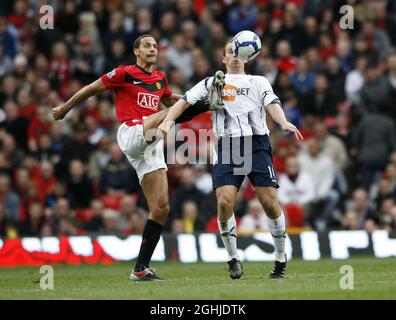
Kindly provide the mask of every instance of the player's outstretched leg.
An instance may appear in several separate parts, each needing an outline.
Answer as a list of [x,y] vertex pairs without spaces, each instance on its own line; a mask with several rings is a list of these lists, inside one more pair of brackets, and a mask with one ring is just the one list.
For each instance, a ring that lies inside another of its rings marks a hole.
[[218,225],[222,241],[227,251],[229,258],[228,267],[231,279],[239,279],[243,274],[243,269],[237,250],[237,227],[233,209],[235,202],[237,191],[237,187],[228,185],[216,189],[217,204],[218,210]]
[[271,187],[256,187],[258,198],[264,209],[268,217],[268,225],[274,242],[275,252],[275,260],[273,268],[269,276],[271,279],[284,278],[286,269],[287,259],[285,251],[286,230],[285,217],[282,210],[279,205],[277,201],[277,192],[275,188]]
[[143,232],[141,246],[135,268],[132,271],[130,278],[133,281],[145,281],[162,280],[149,265],[153,253],[160,238],[161,233],[169,211],[168,190],[168,186],[166,173],[164,169],[160,169],[146,174],[142,181],[142,187],[149,209],[149,215]]

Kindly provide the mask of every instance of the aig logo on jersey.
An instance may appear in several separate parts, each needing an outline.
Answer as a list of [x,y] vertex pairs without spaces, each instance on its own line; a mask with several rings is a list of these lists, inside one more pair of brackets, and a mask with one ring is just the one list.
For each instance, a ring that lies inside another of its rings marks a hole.
[[224,101],[233,101],[237,98],[236,97],[240,95],[247,96],[249,93],[250,88],[238,88],[232,85],[226,84],[223,89],[222,96],[222,97]]
[[159,105],[159,97],[155,95],[146,93],[139,92],[138,95],[138,101],[137,101],[139,106],[145,108],[153,109],[157,110]]

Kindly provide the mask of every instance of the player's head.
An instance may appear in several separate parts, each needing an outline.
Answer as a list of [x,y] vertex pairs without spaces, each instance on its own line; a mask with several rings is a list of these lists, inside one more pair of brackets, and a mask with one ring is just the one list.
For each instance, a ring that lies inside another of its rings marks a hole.
[[232,39],[231,39],[226,42],[224,49],[224,53],[223,62],[226,66],[227,73],[245,73],[244,70],[245,62],[236,56],[235,56],[233,51],[232,48]]
[[154,39],[152,35],[148,34],[145,34],[140,36],[134,41],[133,46],[134,53],[137,59],[137,63],[139,64],[141,63],[145,65],[152,65],[156,63],[158,53],[157,44],[156,40]]

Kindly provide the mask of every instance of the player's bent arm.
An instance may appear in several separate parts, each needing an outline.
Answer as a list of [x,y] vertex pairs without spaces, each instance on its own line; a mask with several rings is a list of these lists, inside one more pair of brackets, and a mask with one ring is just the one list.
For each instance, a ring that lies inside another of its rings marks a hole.
[[303,138],[301,134],[297,128],[291,123],[287,121],[286,117],[282,108],[278,103],[270,103],[266,108],[269,113],[275,122],[276,122],[281,126],[283,130],[288,131],[294,133],[295,138],[298,140],[303,140]]
[[106,88],[101,78],[100,78],[90,84],[85,86],[75,93],[66,103],[61,106],[53,108],[52,112],[54,120],[59,120],[63,119],[66,114],[75,106],[81,102],[84,101],[90,97],[98,94],[106,90]]
[[170,107],[176,103],[182,96],[182,95],[172,93],[171,96],[165,97],[161,99],[161,103],[165,105],[165,106],[169,108]]
[[175,122],[175,121],[190,105],[187,101],[183,99],[179,99],[170,109],[162,123],[159,125],[158,130],[160,135],[165,135],[169,132],[171,127]]

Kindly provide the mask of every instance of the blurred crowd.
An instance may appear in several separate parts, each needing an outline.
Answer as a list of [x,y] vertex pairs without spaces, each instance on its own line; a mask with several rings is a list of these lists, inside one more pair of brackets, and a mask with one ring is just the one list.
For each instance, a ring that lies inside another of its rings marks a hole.
[[[65,121],[53,122],[49,110],[65,101],[79,89],[119,65],[133,64],[132,43],[140,34],[151,33],[159,43],[158,69],[166,72],[171,89],[176,93],[183,93],[197,82],[222,68],[223,44],[234,34],[245,29],[255,31],[263,41],[260,55],[246,66],[247,72],[266,76],[281,100],[288,119],[300,129],[305,139],[303,143],[296,143],[292,137],[283,133],[272,120],[268,118],[274,161],[279,180],[279,199],[287,216],[289,228],[336,229],[350,230],[364,229],[370,232],[378,228],[396,232],[396,104],[396,5],[394,1],[359,0],[256,0],[224,1],[201,0],[72,0],[1,0],[0,11],[0,237],[71,235],[94,233],[127,235],[141,233],[147,216],[147,208],[136,174],[115,142],[115,135],[119,124],[115,117],[112,92],[107,92],[91,98],[70,113]],[[203,231],[217,232],[216,205],[211,183],[211,164],[170,164],[168,173],[171,211],[165,230],[175,233]],[[257,230],[267,230],[266,217],[247,178],[239,193],[235,210],[241,234],[249,234]],[[353,6],[353,28],[341,29],[339,7],[345,4]],[[40,22],[47,13],[39,8],[48,3],[53,9],[54,29],[41,29]],[[210,114],[202,114],[182,128],[210,128]]]

